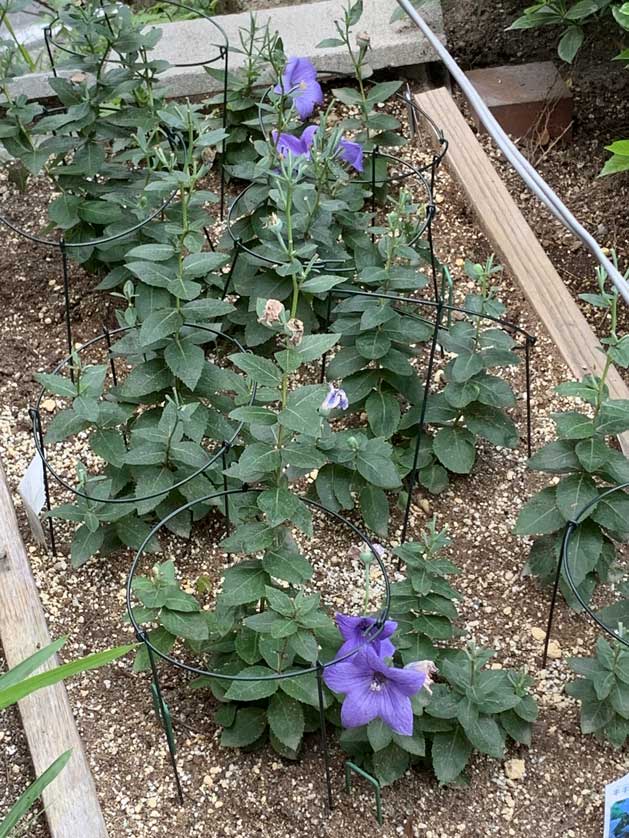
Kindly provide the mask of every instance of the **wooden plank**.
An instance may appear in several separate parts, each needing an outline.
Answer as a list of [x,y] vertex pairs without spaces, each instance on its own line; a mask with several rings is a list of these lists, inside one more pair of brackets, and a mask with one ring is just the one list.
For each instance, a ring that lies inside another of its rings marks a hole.
[[[443,131],[449,143],[445,163],[462,186],[489,241],[522,289],[574,376],[579,379],[586,373],[601,375],[604,361],[599,342],[535,235],[509,193],[450,94],[445,88],[422,92],[416,96],[417,103]],[[611,398],[629,399],[629,388],[616,369],[612,367],[607,380]],[[618,436],[623,453],[629,456],[629,432]]]
[[[70,706],[65,686],[60,683],[38,691],[22,700],[18,704],[36,775],[40,775],[61,753],[72,748],[72,757],[61,773],[42,795],[51,838],[107,838],[107,832],[89,766]],[[0,641],[10,668],[51,642],[45,618],[22,538],[4,470],[0,461]],[[55,655],[40,671],[59,665]]]

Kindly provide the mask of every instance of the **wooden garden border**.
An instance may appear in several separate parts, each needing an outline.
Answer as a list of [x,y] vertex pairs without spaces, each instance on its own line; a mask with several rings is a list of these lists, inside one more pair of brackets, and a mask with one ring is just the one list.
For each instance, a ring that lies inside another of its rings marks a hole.
[[[519,285],[573,374],[578,380],[586,373],[601,374],[604,361],[600,343],[501,179],[447,89],[439,88],[416,95],[417,104],[443,131],[449,143],[445,163],[462,186],[490,242]],[[629,399],[629,388],[616,369],[612,367],[607,380],[610,396],[616,399]],[[618,437],[623,453],[629,457],[629,431]]]
[[[23,699],[18,704],[36,776],[40,775],[62,753],[71,748],[73,756],[60,774],[45,790],[42,797],[51,838],[108,838],[90,769],[72,712],[64,683],[42,689]],[[51,642],[43,610],[18,525],[17,517],[3,467],[0,461],[0,639],[9,668],[14,666]],[[39,671],[56,667],[59,662],[55,654]]]

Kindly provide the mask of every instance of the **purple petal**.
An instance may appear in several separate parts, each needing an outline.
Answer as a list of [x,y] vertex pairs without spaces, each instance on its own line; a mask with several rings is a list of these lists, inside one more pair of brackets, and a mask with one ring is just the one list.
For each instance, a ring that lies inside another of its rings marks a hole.
[[275,141],[276,147],[279,154],[284,157],[288,156],[289,153],[295,156],[301,156],[305,153],[301,139],[292,135],[283,132]]
[[307,126],[302,133],[301,137],[301,141],[305,151],[306,155],[309,156],[309,152],[313,144],[315,135],[316,135],[319,126]]
[[385,684],[379,692],[375,694],[378,696],[378,716],[394,731],[402,735],[409,736],[413,734],[413,715],[411,703],[409,698],[398,691],[394,685],[390,684]]
[[321,104],[323,101],[323,92],[321,87],[316,80],[309,81],[305,80],[299,83],[295,90],[291,95],[293,98],[295,107],[301,119],[305,120],[312,114],[315,104]]
[[341,138],[339,145],[341,150],[339,156],[343,160],[353,167],[357,172],[363,172],[363,148],[359,143]]
[[324,670],[323,677],[325,683],[333,692],[340,693],[347,693],[370,685],[372,678],[372,673],[370,668],[364,661],[360,659],[360,654],[358,653],[348,660],[326,666]]
[[341,721],[344,727],[349,728],[358,727],[367,724],[379,715],[379,701],[375,698],[378,694],[370,688],[370,680],[366,685],[349,693],[343,703],[341,710]]
[[290,57],[286,65],[283,76],[285,83],[292,87],[303,82],[316,81],[317,70],[309,59],[301,57]]

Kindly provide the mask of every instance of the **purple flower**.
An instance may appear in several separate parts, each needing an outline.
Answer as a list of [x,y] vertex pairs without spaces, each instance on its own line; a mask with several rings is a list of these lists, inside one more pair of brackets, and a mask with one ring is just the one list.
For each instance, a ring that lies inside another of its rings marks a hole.
[[346,162],[350,165],[357,171],[361,173],[363,172],[363,147],[358,143],[350,140],[342,139],[339,142],[340,153],[339,154],[340,159]]
[[279,133],[275,130],[272,131],[272,139],[280,158],[285,158],[290,154],[294,157],[302,156],[308,159],[310,158],[310,150],[314,141],[314,136],[317,131],[317,126],[307,126],[300,137],[285,133]]
[[343,389],[337,388],[330,384],[329,387],[329,391],[321,406],[321,409],[326,410],[331,410],[336,408],[347,411],[349,404],[347,396]]
[[323,91],[316,79],[317,72],[313,64],[306,58],[293,57],[289,59],[282,75],[281,84],[277,84],[274,89],[274,93],[289,95],[293,100],[296,110],[303,121],[312,114],[315,104],[323,103]]
[[[344,642],[338,651],[336,657],[340,658],[355,648],[366,646],[366,642],[371,635],[370,631],[377,622],[375,618],[365,616],[357,617],[336,613],[335,620]],[[370,644],[381,658],[390,657],[395,653],[395,647],[389,639],[396,630],[398,625],[395,621],[387,620],[384,624],[384,628]]]
[[326,667],[324,674],[325,683],[333,692],[346,694],[341,711],[341,721],[345,728],[355,728],[366,724],[378,717],[395,732],[409,737],[413,732],[413,713],[410,698],[422,689],[427,675],[410,669],[399,669],[388,666],[372,647],[369,645],[346,661]]

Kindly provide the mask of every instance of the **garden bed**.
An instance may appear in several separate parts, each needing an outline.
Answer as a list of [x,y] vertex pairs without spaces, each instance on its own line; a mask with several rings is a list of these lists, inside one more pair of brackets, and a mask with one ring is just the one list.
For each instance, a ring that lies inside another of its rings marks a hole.
[[[496,666],[526,667],[534,678],[540,713],[531,750],[511,748],[505,763],[474,757],[468,789],[441,789],[429,775],[414,771],[384,793],[386,821],[381,834],[446,838],[457,836],[594,836],[600,833],[603,785],[626,771],[623,755],[579,734],[576,703],[560,691],[568,675],[565,658],[588,649],[595,635],[583,620],[561,608],[549,668],[539,672],[542,639],[549,597],[520,573],[528,551],[525,542],[510,534],[519,506],[541,482],[525,470],[526,452],[486,447],[470,479],[457,479],[436,499],[419,492],[412,510],[411,535],[416,537],[434,512],[439,525],[448,524],[454,541],[448,553],[463,572],[456,584],[464,594],[461,624],[477,642],[497,649]],[[221,749],[210,711],[213,703],[204,693],[190,692],[177,672],[164,671],[163,687],[174,717],[186,803],[179,808],[162,733],[154,719],[146,676],[132,674],[128,661],[106,671],[75,679],[67,686],[92,767],[111,836],[187,835],[290,836],[308,834],[361,836],[374,827],[373,796],[359,784],[351,798],[342,793],[343,754],[333,745],[333,781],[336,809],[330,818],[324,816],[321,758],[317,736],[311,736],[301,762],[287,763],[268,749],[252,754]],[[16,485],[34,451],[26,409],[38,390],[30,370],[48,370],[66,354],[58,263],[43,251],[2,230],[3,355],[1,389],[2,454],[11,482]],[[64,653],[69,657],[130,639],[130,628],[123,625],[124,587],[130,554],[92,560],[77,572],[64,555],[55,560],[33,543],[28,544],[52,635],[70,634]],[[480,261],[488,255],[488,245],[478,233],[455,184],[442,168],[438,176],[435,236],[438,256],[452,266],[458,300],[470,289],[462,261],[471,256]],[[551,437],[550,411],[564,405],[552,389],[567,373],[507,274],[498,282],[511,319],[540,337],[533,355],[534,449]],[[82,342],[97,334],[108,317],[104,298],[91,292],[93,281],[76,268],[71,275],[75,337]],[[6,799],[11,801],[28,777],[28,760],[20,745],[16,717],[3,716],[0,745],[7,770]],[[334,529],[318,531],[314,554],[336,571],[343,548]],[[37,193],[11,208],[28,217],[43,212]],[[519,402],[519,423],[522,428],[524,381],[519,371],[513,379]],[[204,541],[194,539],[189,554],[205,556]],[[516,780],[520,766],[510,760],[524,760],[526,775]],[[68,450],[68,467],[75,450]]]

